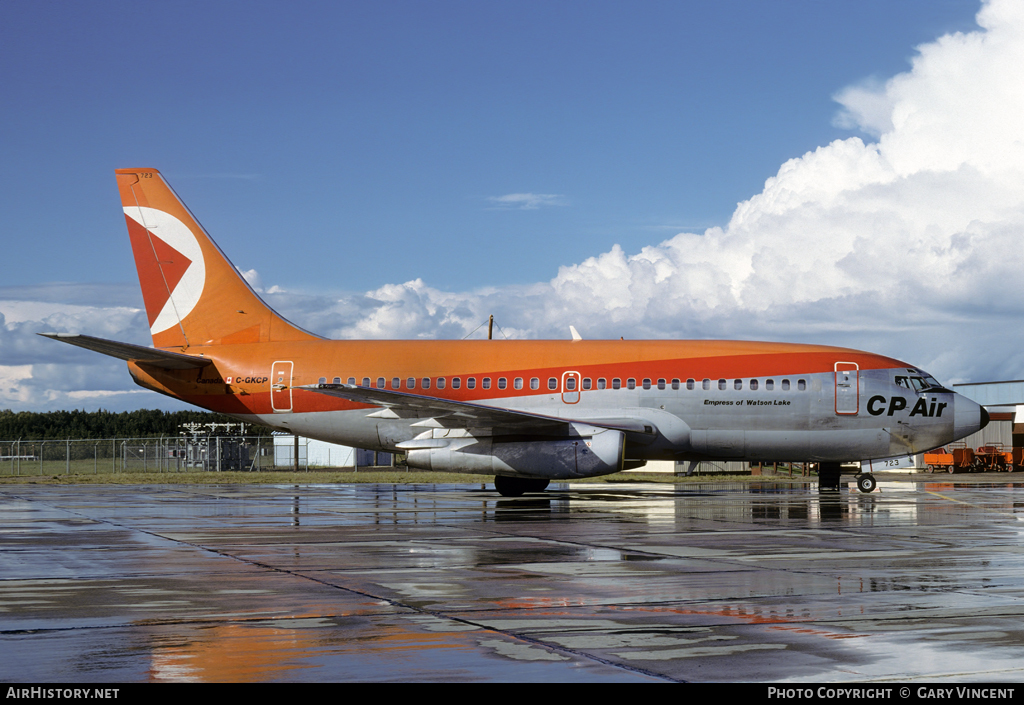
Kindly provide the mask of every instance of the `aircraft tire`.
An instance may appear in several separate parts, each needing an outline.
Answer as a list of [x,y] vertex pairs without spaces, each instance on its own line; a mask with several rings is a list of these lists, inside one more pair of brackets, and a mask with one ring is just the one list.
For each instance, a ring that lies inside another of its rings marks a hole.
[[537,479],[528,480],[529,485],[526,491],[529,492],[542,492],[547,488],[550,482],[548,479],[542,478]]
[[495,490],[504,497],[519,497],[527,490],[522,486],[522,481],[518,478],[503,476],[495,476],[494,481]]
[[876,488],[877,484],[875,478],[870,474],[862,474],[856,478],[858,489],[863,493],[870,493]]
[[527,492],[541,492],[545,490],[549,484],[549,480],[544,478],[522,478],[503,476],[495,476],[494,482],[495,488],[503,497],[518,497]]
[[839,490],[841,473],[840,465],[837,463],[820,463],[818,468],[819,484],[819,489],[832,490]]

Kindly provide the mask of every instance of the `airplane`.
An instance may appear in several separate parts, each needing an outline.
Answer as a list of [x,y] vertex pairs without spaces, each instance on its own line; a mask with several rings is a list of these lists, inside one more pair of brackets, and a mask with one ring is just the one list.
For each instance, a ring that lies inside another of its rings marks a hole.
[[[503,497],[543,491],[551,481],[600,476],[642,466],[651,459],[697,462],[703,460],[817,462],[820,489],[839,489],[844,464],[905,456],[939,447],[978,431],[989,422],[985,408],[943,386],[924,370],[892,358],[852,349],[819,345],[717,340],[583,340],[572,327],[572,340],[327,340],[289,323],[260,299],[156,169],[116,169],[116,176],[153,342],[152,348],[76,334],[44,333],[47,337],[122,359],[137,385],[209,410],[316,439],[374,450],[404,453],[411,469],[494,475],[494,487]],[[856,475],[859,490],[869,493],[877,486],[869,467]]]

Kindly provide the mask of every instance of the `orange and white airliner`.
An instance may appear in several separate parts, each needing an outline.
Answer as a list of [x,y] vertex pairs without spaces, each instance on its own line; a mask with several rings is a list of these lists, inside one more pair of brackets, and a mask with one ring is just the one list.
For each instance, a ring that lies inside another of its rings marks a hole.
[[[821,486],[839,486],[840,463],[905,456],[941,446],[977,431],[988,422],[987,412],[972,401],[945,388],[921,370],[897,360],[857,350],[814,345],[719,341],[607,341],[569,340],[383,341],[327,340],[296,327],[265,305],[155,169],[120,169],[116,176],[155,348],[72,334],[44,335],[128,361],[130,375],[141,386],[208,409],[313,438],[365,448],[406,453],[411,468],[495,475],[495,488],[505,496],[543,490],[550,481],[609,474],[656,459],[692,461],[703,459],[818,462]],[[859,474],[859,488],[869,492],[876,484],[869,472]]]

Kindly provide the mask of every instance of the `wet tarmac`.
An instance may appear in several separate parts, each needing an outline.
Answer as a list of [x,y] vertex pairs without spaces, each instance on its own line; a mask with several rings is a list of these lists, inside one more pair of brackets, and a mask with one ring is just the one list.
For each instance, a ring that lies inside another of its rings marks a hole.
[[0,677],[7,682],[271,681],[812,681],[1021,681],[1024,667],[1024,480],[1001,477],[963,482],[952,476],[921,482],[879,480],[879,491],[865,496],[852,488],[819,494],[816,484],[626,485],[559,485],[542,494],[507,500],[478,485],[156,486],[69,486],[7,485],[0,488]]

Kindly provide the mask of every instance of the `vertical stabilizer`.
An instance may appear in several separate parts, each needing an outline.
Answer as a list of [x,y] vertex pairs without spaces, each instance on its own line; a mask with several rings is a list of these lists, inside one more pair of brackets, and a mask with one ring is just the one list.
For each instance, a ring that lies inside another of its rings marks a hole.
[[155,169],[116,169],[117,180],[154,345],[159,348],[217,344],[307,340],[317,338],[283,319],[261,300]]

